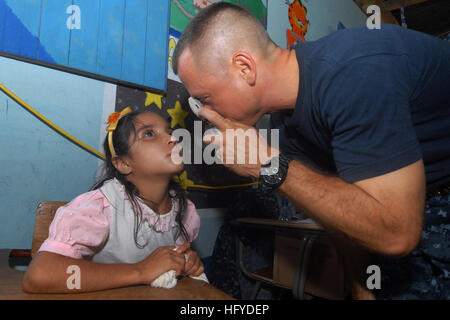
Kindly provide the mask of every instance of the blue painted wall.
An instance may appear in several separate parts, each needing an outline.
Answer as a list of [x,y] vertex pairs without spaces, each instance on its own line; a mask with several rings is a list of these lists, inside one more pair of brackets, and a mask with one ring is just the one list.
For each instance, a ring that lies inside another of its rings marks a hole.
[[103,77],[165,91],[167,76],[167,57],[170,7],[170,0],[0,0],[0,51],[9,54],[79,71],[91,73]]
[[[87,191],[94,182],[98,162],[98,158],[81,149],[54,131],[0,91],[0,204],[0,248],[30,248],[34,227],[36,208],[39,202],[45,200],[69,201],[77,195]],[[104,92],[105,83],[99,81],[6,58],[0,57],[0,82],[31,106],[69,133],[90,146],[99,150]]]

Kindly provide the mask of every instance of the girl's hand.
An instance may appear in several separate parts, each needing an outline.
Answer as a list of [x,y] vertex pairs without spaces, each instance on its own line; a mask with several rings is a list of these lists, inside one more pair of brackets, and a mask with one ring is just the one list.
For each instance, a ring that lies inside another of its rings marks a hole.
[[190,249],[186,249],[185,253],[188,257],[188,259],[185,265],[184,273],[189,276],[200,276],[204,271],[204,266],[201,260],[196,252]]
[[181,275],[185,269],[185,260],[184,253],[180,253],[174,250],[175,246],[167,246],[163,247],[160,247],[151,253],[147,258],[140,262],[136,263],[136,265],[139,275],[140,282],[147,285],[151,283],[162,274],[170,270],[175,270],[177,276]]

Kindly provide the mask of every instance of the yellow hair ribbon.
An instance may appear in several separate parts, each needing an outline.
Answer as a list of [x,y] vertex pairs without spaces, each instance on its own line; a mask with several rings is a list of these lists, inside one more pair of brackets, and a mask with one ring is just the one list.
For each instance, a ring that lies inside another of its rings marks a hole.
[[106,131],[108,131],[108,143],[112,158],[116,157],[116,153],[113,144],[113,133],[117,127],[119,121],[122,117],[131,112],[132,112],[132,108],[128,107],[119,112],[113,112],[108,118],[108,126],[106,127]]

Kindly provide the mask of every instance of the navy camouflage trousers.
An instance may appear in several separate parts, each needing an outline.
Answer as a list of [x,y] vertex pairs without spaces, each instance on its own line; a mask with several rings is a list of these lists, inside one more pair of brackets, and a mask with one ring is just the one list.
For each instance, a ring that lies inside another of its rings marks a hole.
[[409,299],[420,300],[443,300],[450,299],[450,219],[450,194],[444,195],[438,195],[427,199],[425,210],[423,229],[421,239],[416,249],[409,255],[403,258],[397,259],[393,259],[381,256],[377,256],[374,263],[380,267],[381,275],[381,288],[372,290],[378,299],[409,300]]

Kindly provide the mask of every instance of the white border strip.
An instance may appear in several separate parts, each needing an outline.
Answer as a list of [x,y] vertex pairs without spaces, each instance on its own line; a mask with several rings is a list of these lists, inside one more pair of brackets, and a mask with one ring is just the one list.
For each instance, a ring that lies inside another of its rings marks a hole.
[[[117,85],[105,82],[104,85],[104,89],[103,106],[101,122],[99,138],[99,146],[98,150],[104,154],[103,144],[104,138],[105,140],[106,132],[107,120],[110,114],[115,111],[116,97]],[[101,172],[101,168],[103,164],[103,160],[99,159],[98,162],[97,175],[96,179],[98,179]]]

